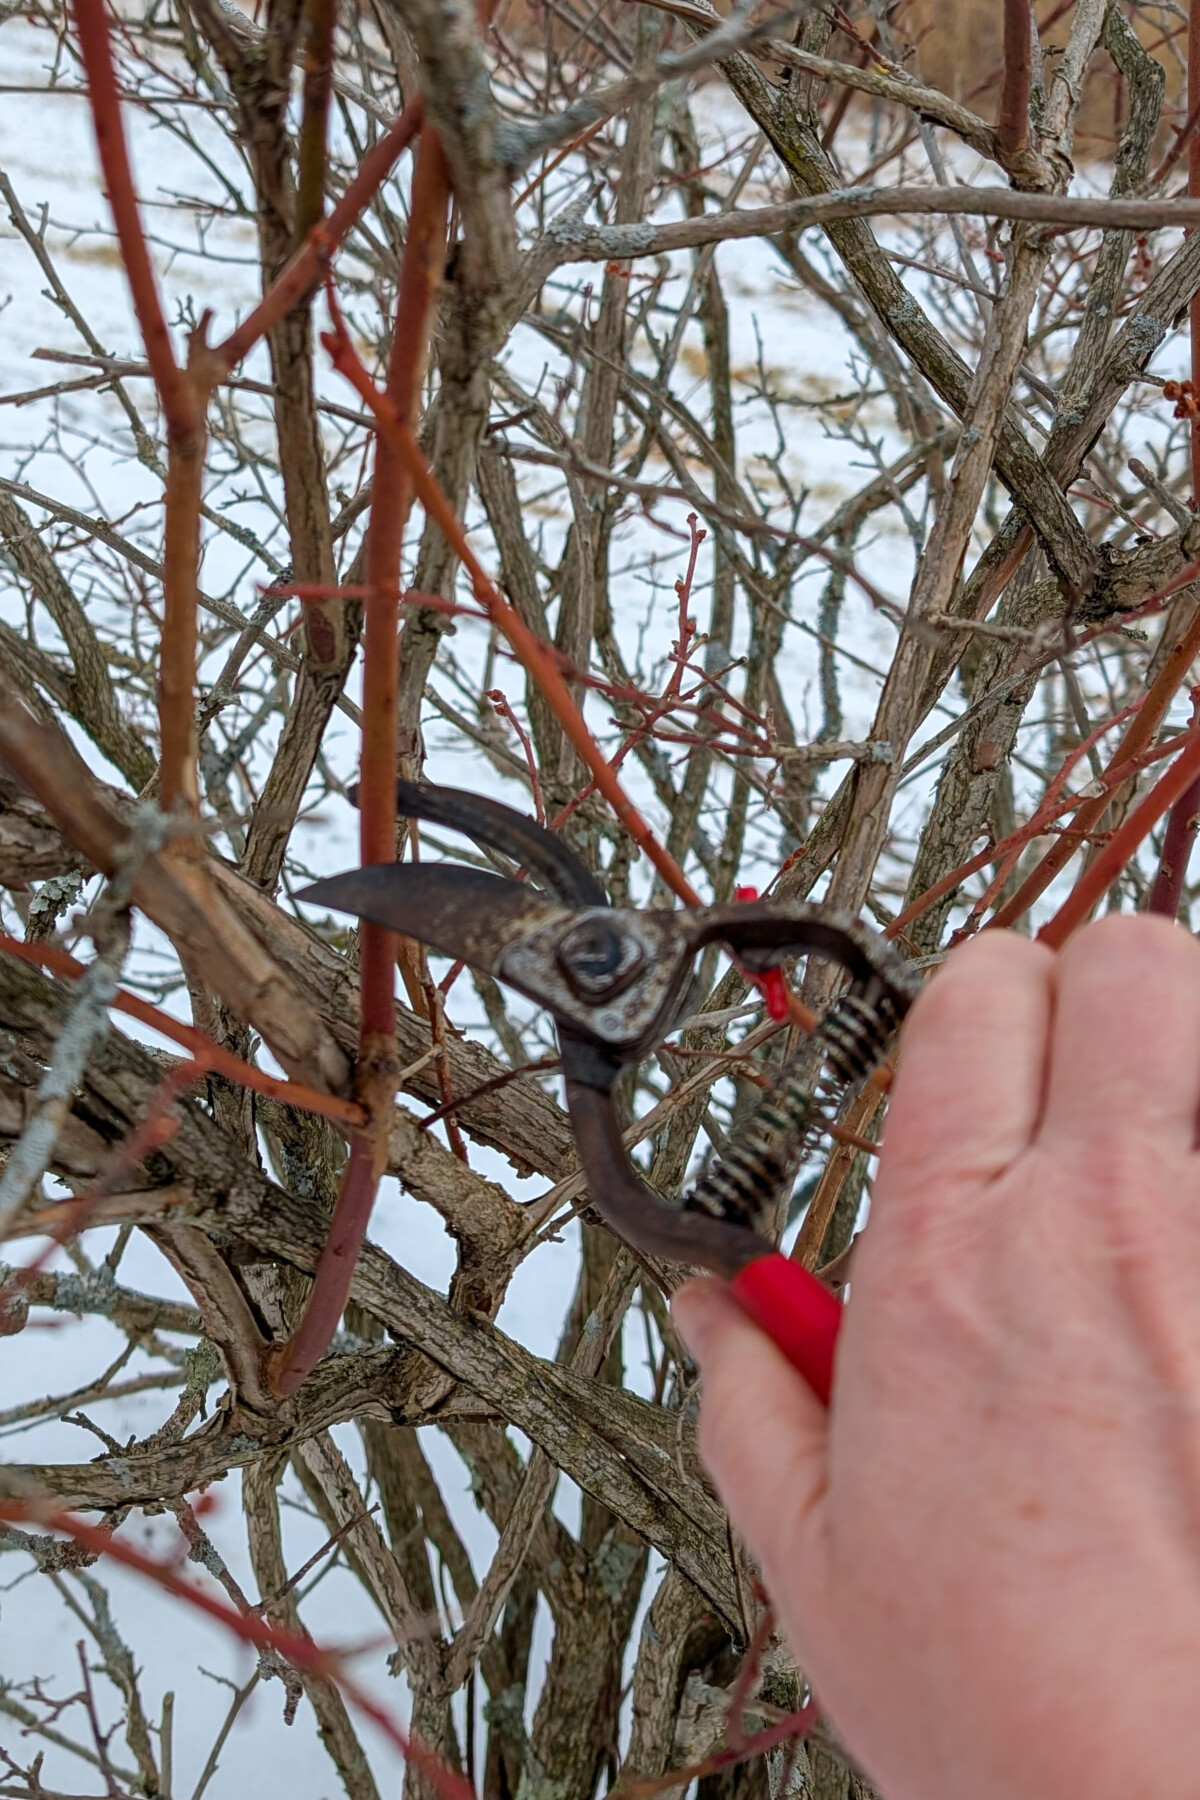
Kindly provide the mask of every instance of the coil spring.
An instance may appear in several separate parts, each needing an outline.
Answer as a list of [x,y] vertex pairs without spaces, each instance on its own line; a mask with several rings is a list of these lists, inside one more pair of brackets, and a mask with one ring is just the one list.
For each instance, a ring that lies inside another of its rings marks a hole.
[[[829,1010],[802,1053],[784,1067],[770,1091],[729,1140],[719,1156],[685,1199],[684,1207],[756,1229],[771,1217],[785,1182],[789,1183],[813,1139],[833,1125],[849,1087],[865,1078],[882,1059],[900,1017],[890,997],[850,991]],[[806,1083],[799,1072],[816,1051],[820,1058],[815,1078]]]

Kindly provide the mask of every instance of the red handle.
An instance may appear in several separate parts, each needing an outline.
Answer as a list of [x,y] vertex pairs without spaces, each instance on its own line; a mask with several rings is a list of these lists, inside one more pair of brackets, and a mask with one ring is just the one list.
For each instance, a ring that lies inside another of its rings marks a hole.
[[778,1253],[758,1258],[741,1269],[730,1285],[746,1312],[768,1334],[827,1406],[830,1399],[837,1339],[843,1311],[841,1301],[801,1265]]

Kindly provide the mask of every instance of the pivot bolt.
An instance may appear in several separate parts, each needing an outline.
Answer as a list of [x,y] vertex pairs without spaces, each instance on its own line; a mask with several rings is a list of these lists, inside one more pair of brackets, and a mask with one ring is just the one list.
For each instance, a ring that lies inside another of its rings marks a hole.
[[615,928],[602,918],[588,918],[577,923],[564,935],[557,948],[556,961],[577,997],[590,1001],[605,999],[622,991],[640,971],[645,961],[644,950],[634,937]]

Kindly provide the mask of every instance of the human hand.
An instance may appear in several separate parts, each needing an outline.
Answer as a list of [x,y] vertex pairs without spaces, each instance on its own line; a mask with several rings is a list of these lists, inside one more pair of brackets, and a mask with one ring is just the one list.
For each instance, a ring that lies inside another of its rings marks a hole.
[[868,1228],[857,1246],[829,1413],[721,1283],[697,1280],[675,1296],[676,1319],[703,1372],[700,1448],[736,1523],[758,1556],[780,1620],[834,1727],[889,1800],[1195,1800],[1200,1782],[1200,1222],[1200,946],[1164,920],[1109,916],[1085,928],[1057,956],[1022,938],[991,932],[954,952],[907,1022]]

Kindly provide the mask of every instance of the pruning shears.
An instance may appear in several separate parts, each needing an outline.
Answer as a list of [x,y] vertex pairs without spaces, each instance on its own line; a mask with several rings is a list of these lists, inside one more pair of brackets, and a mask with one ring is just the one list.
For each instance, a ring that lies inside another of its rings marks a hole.
[[[842,1307],[838,1298],[802,1266],[782,1255],[759,1227],[794,1173],[810,1134],[828,1124],[847,1087],[874,1067],[915,995],[920,980],[888,943],[858,922],[819,903],[762,900],[673,910],[613,908],[596,877],[563,840],[506,805],[466,792],[399,781],[396,796],[402,814],[462,832],[524,869],[525,881],[463,865],[425,862],[372,865],[318,881],[298,897],[374,922],[497,978],[552,1013],[557,1030],[569,1115],[591,1202],[606,1224],[636,1253],[703,1268],[726,1278],[750,1315],[767,1331],[822,1399],[828,1401]],[[847,971],[851,983],[816,1029],[805,1067],[819,1064],[817,1077],[802,1079],[798,1062],[789,1065],[680,1207],[653,1192],[637,1174],[623,1142],[612,1090],[623,1069],[640,1061],[687,1012],[695,956],[714,942],[726,948],[754,976],[810,952],[831,959]]]

